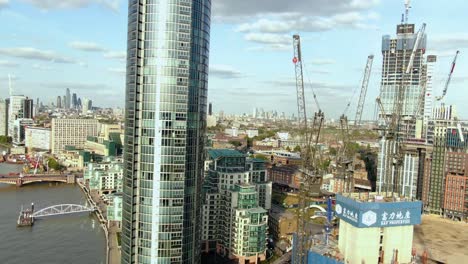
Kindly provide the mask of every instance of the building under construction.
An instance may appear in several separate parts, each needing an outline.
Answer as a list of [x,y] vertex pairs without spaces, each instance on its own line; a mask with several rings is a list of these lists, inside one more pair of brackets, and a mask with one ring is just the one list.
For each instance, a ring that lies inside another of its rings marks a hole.
[[[378,100],[380,106],[379,123],[383,129],[378,157],[377,178],[377,192],[382,193],[397,193],[410,198],[418,198],[418,186],[421,186],[424,168],[420,167],[425,142],[426,133],[423,129],[432,108],[432,77],[433,65],[436,60],[435,56],[425,56],[427,36],[424,32],[425,24],[417,32],[414,24],[408,24],[405,20],[396,27],[396,36],[384,35],[382,39],[382,49],[383,61],[380,94]],[[416,147],[405,148],[406,142],[410,142]]]

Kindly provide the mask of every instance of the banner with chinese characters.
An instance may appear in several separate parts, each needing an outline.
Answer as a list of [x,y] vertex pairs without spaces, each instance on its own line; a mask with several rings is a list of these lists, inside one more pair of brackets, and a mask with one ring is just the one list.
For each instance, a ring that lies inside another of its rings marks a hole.
[[409,225],[416,225],[421,223],[421,209],[422,204],[420,201],[388,202],[375,202],[359,201],[340,195],[336,195],[336,201],[335,212],[336,216],[354,226],[363,228],[370,227],[387,227]]

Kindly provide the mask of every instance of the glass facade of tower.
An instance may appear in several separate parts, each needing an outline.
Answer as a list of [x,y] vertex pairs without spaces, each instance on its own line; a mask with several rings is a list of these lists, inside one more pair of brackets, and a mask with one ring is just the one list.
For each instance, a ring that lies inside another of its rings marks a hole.
[[203,174],[204,156],[203,152],[206,123],[208,69],[210,19],[211,0],[129,0],[127,63],[124,193],[122,224],[122,263],[200,263],[201,183]]

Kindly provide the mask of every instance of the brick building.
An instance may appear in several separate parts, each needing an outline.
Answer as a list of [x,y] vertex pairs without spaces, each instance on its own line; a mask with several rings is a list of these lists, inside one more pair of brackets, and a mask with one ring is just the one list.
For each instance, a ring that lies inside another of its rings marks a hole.
[[468,154],[459,152],[447,152],[446,159],[446,177],[443,207],[445,215],[449,217],[457,217],[461,219],[466,219],[468,216],[468,191],[466,188],[468,184]]
[[272,235],[273,239],[277,242],[281,239],[285,239],[291,242],[291,234],[297,231],[297,222],[295,214],[289,211],[288,211],[281,207],[276,205],[272,205],[272,207],[269,213],[268,224],[269,227],[268,232]]
[[283,185],[281,186],[286,186],[297,189],[299,186],[299,179],[300,175],[299,168],[298,166],[290,165],[288,166],[273,166],[268,170],[269,178],[274,184]]

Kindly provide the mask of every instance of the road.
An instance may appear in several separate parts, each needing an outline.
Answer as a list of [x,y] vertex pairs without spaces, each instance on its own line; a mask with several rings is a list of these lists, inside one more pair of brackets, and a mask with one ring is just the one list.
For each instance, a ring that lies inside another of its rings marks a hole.
[[291,259],[292,252],[289,252],[285,254],[278,259],[274,262],[273,263],[273,264],[277,264],[290,263]]

